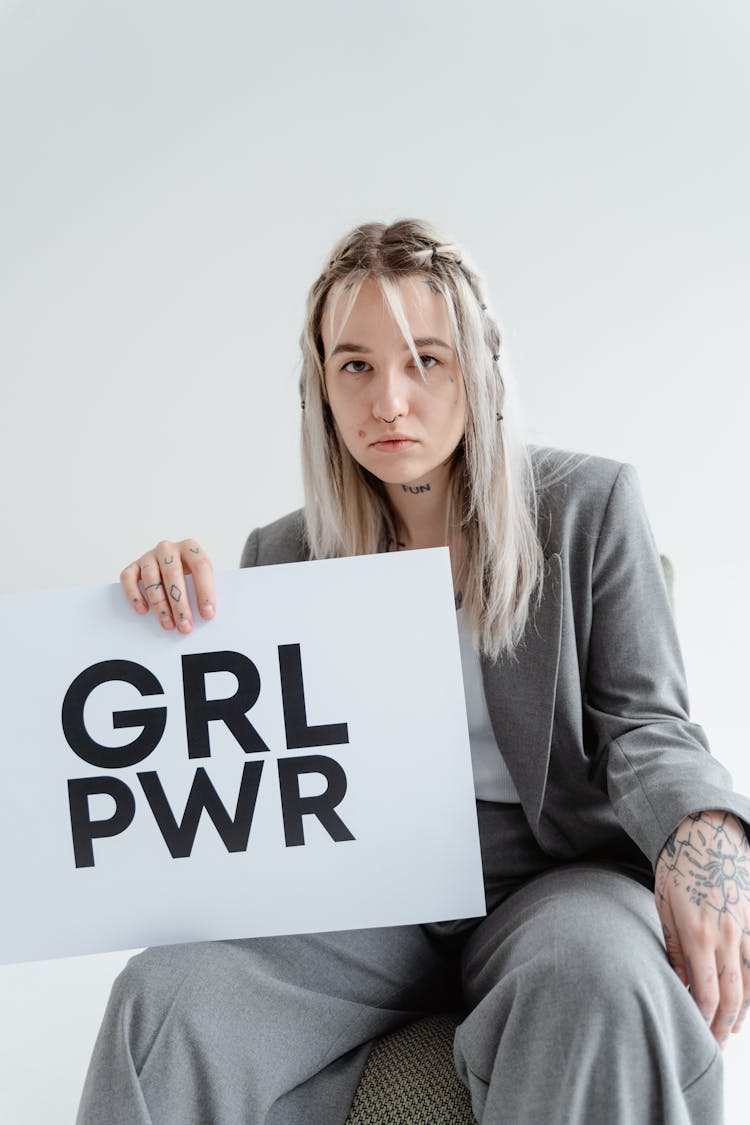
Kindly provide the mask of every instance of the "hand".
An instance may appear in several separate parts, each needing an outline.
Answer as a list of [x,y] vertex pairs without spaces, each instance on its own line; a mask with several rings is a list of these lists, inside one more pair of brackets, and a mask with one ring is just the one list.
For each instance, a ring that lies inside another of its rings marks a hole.
[[731,1032],[738,1032],[750,1006],[750,845],[740,822],[731,814],[721,811],[707,811],[688,816],[671,836],[659,855],[655,875],[656,904],[662,925],[669,960],[683,983],[689,986],[699,1008],[720,1046],[724,1046]]
[[168,631],[176,628],[185,635],[193,629],[193,621],[186,590],[185,573],[189,571],[193,576],[200,615],[205,619],[213,618],[215,611],[215,591],[212,565],[200,546],[192,538],[176,543],[163,541],[121,572],[120,581],[124,592],[136,612],[142,615],[148,613],[150,607],[156,613],[163,628]]

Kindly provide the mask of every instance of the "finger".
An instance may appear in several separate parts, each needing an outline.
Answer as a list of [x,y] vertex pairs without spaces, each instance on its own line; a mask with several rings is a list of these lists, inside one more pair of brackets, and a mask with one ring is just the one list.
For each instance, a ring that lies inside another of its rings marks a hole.
[[152,602],[153,606],[159,605],[159,611],[163,621],[169,616],[181,633],[189,633],[193,627],[193,620],[189,604],[179,545],[168,541],[162,541],[155,550],[155,554],[159,570],[159,580],[153,584],[154,593],[159,599],[158,603]]
[[743,993],[742,975],[738,947],[735,943],[734,949],[730,949],[726,954],[720,953],[718,976],[720,993],[718,1006],[711,1027],[713,1034],[722,1047],[728,1040],[731,1030],[735,1025],[742,1009]]
[[713,948],[704,949],[699,946],[694,945],[690,953],[685,956],[691,993],[707,1025],[713,1030],[713,1023],[719,1003],[719,987],[716,961]]
[[671,906],[666,898],[662,898],[657,904],[664,937],[667,955],[671,965],[681,981],[686,987],[689,982],[688,971],[685,956],[679,937]]
[[180,545],[183,568],[192,574],[194,582],[196,598],[199,612],[204,619],[211,619],[215,613],[215,594],[214,573],[212,565],[208,557],[198,543],[194,539],[183,540]]
[[154,552],[149,552],[140,559],[138,563],[141,575],[141,586],[148,605],[156,615],[160,623],[165,630],[172,630],[175,626],[170,607],[165,595],[163,582],[157,556]]
[[750,932],[743,937],[740,949],[740,960],[742,976],[743,999],[739,1015],[732,1029],[733,1034],[739,1032],[750,1010]]
[[134,562],[125,567],[120,575],[120,583],[126,597],[136,612],[142,615],[148,612],[148,604],[142,593],[138,584],[140,572],[139,564]]

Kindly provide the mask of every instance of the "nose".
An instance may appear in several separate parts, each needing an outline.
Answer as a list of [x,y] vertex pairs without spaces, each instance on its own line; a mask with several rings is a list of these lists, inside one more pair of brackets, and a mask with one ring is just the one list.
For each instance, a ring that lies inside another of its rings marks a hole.
[[408,399],[408,377],[394,366],[386,368],[377,376],[372,386],[373,391],[372,412],[374,418],[390,422],[407,415],[409,410]]

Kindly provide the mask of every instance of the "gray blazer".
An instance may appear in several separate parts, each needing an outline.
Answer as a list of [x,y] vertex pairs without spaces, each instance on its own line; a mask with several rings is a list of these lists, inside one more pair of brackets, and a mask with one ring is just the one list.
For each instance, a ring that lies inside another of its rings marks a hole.
[[[539,481],[540,534],[547,563],[542,598],[512,659],[482,660],[486,700],[497,743],[514,781],[532,831],[543,849],[560,859],[607,858],[645,870],[654,865],[668,836],[689,813],[713,808],[730,810],[750,825],[750,800],[732,792],[730,774],[711,756],[703,730],[689,720],[684,669],[660,561],[632,466],[607,459],[572,455],[553,449],[531,448]],[[250,534],[242,554],[242,567],[305,560],[304,513],[300,510]]]

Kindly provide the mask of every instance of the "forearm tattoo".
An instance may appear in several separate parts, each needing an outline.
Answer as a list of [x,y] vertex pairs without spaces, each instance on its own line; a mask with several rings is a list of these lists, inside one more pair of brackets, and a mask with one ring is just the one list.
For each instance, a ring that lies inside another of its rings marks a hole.
[[729,915],[740,927],[746,936],[750,936],[750,929],[743,927],[741,920],[741,907],[750,905],[750,845],[745,833],[739,842],[735,839],[736,833],[727,831],[727,821],[733,814],[727,813],[711,818],[701,813],[689,816],[667,841],[660,857],[661,872],[656,885],[656,896],[664,902],[667,880],[675,887],[684,887],[692,904],[698,908],[715,911],[717,926],[721,924],[722,916]]

